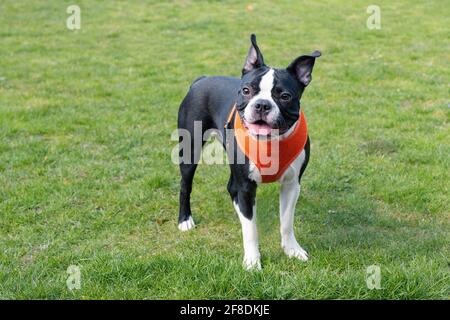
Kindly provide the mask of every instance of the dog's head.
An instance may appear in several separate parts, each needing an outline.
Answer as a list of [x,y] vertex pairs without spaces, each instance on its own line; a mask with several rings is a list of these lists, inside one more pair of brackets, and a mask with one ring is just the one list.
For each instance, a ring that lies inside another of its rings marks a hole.
[[306,86],[312,81],[312,72],[315,61],[321,54],[318,50],[309,55],[303,55],[297,58],[285,69],[276,69],[266,66],[262,55],[256,43],[256,37],[253,33],[251,36],[251,44],[242,72],[241,85],[239,91],[236,105],[240,116],[244,124],[249,130],[251,134],[263,136],[267,136],[271,135],[273,129],[277,129],[279,134],[285,133],[295,124],[299,117],[300,113],[300,99]]

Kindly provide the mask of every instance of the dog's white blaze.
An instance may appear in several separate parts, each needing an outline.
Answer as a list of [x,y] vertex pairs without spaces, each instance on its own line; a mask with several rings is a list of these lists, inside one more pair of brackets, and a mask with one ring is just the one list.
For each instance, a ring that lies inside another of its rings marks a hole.
[[274,69],[270,69],[261,79],[259,86],[260,90],[257,95],[252,98],[245,109],[244,114],[246,120],[251,122],[254,121],[252,109],[254,104],[256,100],[263,99],[268,100],[272,104],[272,108],[271,112],[267,116],[268,120],[271,121],[275,120],[279,115],[280,111],[277,105],[272,97],[272,91],[274,84]]
[[256,269],[258,270],[261,269],[260,256],[258,245],[258,239],[256,223],[256,203],[253,207],[253,214],[251,220],[247,219],[242,213],[237,203],[233,201],[233,204],[242,226],[243,241],[244,251],[244,260],[243,262],[244,266],[247,270]]
[[274,82],[274,69],[270,69],[261,79],[259,86],[260,87],[260,91],[257,96],[261,98],[270,99],[272,99],[271,92],[273,88]]

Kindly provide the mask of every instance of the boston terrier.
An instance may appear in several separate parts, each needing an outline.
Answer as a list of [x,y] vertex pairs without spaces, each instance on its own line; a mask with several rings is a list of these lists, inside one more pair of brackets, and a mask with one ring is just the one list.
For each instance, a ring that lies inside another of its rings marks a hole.
[[[321,54],[318,50],[308,55],[298,56],[286,69],[276,69],[266,65],[256,41],[256,37],[253,33],[250,38],[251,45],[242,70],[241,78],[218,76],[202,77],[195,79],[179,108],[178,121],[178,129],[188,134],[179,134],[181,183],[180,190],[178,228],[183,232],[195,227],[191,211],[190,200],[193,178],[204,142],[203,135],[210,129],[218,130],[220,139],[227,153],[231,171],[227,187],[234,207],[242,226],[244,253],[244,267],[248,270],[261,268],[256,221],[256,190],[259,183],[278,181],[281,185],[279,199],[281,246],[287,256],[307,261],[309,255],[298,243],[295,237],[293,228],[295,208],[300,192],[300,181],[310,158],[310,144],[304,116],[300,106],[300,99],[306,86],[311,82],[314,62]],[[256,144],[259,149],[266,149],[269,142],[277,147],[268,150],[270,163],[278,168],[269,172],[260,159],[258,152],[249,152],[245,143]],[[200,125],[200,141],[195,141],[196,137],[195,128]],[[240,133],[229,134],[230,130],[237,132],[237,126]]]

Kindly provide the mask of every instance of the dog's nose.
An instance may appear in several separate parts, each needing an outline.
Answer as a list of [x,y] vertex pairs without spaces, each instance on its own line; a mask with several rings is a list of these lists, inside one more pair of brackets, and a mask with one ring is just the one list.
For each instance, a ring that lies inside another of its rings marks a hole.
[[256,111],[261,112],[268,113],[272,108],[272,104],[267,100],[258,100],[257,102],[256,100],[254,107]]

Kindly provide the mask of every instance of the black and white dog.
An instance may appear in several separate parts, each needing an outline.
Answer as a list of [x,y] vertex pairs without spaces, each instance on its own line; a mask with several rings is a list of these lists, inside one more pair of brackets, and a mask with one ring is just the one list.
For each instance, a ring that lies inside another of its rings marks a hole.
[[[201,122],[202,134],[209,129],[217,129],[226,137],[224,126],[234,105],[239,117],[251,134],[259,139],[285,139],[300,121],[300,99],[306,86],[311,82],[311,76],[316,57],[320,57],[320,52],[316,51],[309,55],[303,55],[297,58],[285,69],[276,69],[265,65],[262,55],[257,45],[255,35],[252,35],[250,48],[243,67],[241,79],[221,76],[201,77],[193,82],[179,109],[178,128],[190,132],[190,155],[183,154],[184,150],[180,150],[181,183],[178,227],[182,232],[195,228],[190,205],[190,197],[193,179],[203,143],[194,143],[194,122]],[[230,164],[231,173],[227,188],[242,226],[244,253],[244,268],[249,269],[261,269],[256,222],[256,186],[262,181],[260,172],[253,162],[244,155],[245,161],[239,164],[234,163]],[[298,243],[295,237],[293,228],[295,208],[300,192],[300,181],[308,163],[310,151],[309,136],[302,150],[290,164],[278,180],[281,185],[279,210],[280,214],[281,245],[286,255],[305,261],[309,258],[307,253]],[[242,156],[242,150],[234,148],[230,153],[227,149],[229,159]],[[222,143],[226,149],[228,144],[222,137]],[[180,134],[180,143],[183,138]]]

